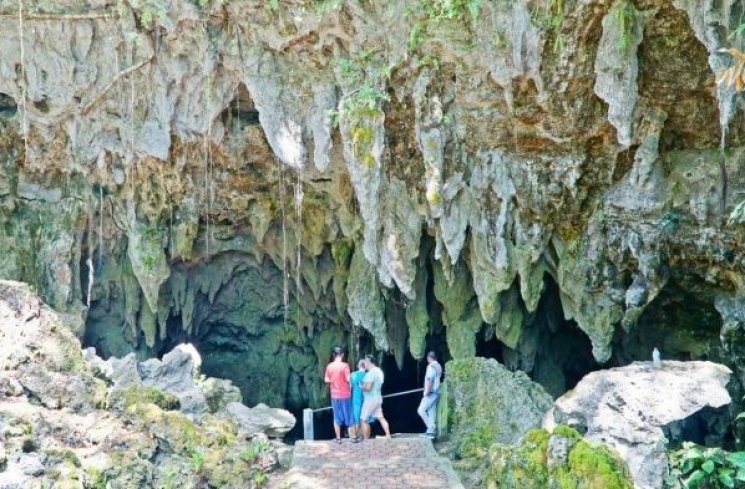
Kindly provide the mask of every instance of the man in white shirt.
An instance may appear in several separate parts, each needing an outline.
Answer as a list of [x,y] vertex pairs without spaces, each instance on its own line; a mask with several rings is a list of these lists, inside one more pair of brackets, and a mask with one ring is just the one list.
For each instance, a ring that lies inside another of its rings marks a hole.
[[420,436],[433,439],[435,438],[437,401],[439,400],[439,391],[443,369],[437,360],[437,356],[434,351],[430,351],[426,357],[428,365],[425,372],[423,396],[417,411],[424,422],[426,426],[426,432]]

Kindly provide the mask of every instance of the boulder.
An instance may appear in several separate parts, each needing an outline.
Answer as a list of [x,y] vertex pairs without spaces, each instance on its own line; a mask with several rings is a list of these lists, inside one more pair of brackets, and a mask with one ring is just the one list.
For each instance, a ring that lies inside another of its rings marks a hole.
[[151,387],[176,395],[179,399],[182,411],[188,414],[199,414],[207,411],[207,401],[205,396],[196,384],[195,379],[201,365],[201,358],[192,344],[182,344],[177,346],[171,351],[163,356],[162,360],[152,359],[139,363],[138,370],[144,386]]
[[539,427],[544,415],[552,406],[552,397],[538,384],[534,382],[522,371],[512,372],[495,360],[482,358],[469,358],[449,361],[445,368],[448,387],[447,395],[448,409],[452,416],[448,421],[452,438],[455,443],[457,455],[462,457],[477,456],[479,452],[486,449],[494,443],[515,443],[531,429]]
[[651,362],[636,362],[628,366],[595,372],[584,377],[574,389],[558,399],[544,421],[544,427],[550,430],[558,423],[576,427],[590,441],[604,442],[616,449],[628,465],[637,489],[657,489],[661,487],[668,469],[664,430],[667,426],[678,423],[706,408],[719,408],[730,403],[731,399],[726,387],[732,372],[725,366],[709,362],[693,362],[663,361],[661,368],[654,368]]
[[295,426],[296,420],[294,416],[288,411],[282,409],[272,408],[260,403],[253,408],[250,408],[238,402],[231,402],[226,405],[225,412],[237,423],[241,430],[245,432],[247,436],[253,436],[257,434],[263,433],[272,438],[281,438]]
[[206,398],[207,404],[210,412],[213,413],[223,410],[228,403],[235,402],[241,403],[243,399],[239,388],[233,385],[232,381],[225,379],[212,378],[210,377],[198,382],[198,385]]

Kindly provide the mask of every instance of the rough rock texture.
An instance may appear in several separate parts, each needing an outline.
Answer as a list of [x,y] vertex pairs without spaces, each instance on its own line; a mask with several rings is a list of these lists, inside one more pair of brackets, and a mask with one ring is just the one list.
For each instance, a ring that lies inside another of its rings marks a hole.
[[[0,452],[0,488],[39,489],[53,487],[76,489],[103,487],[113,489],[163,487],[201,488],[205,487],[254,488],[264,484],[277,466],[280,454],[287,448],[255,429],[248,433],[224,414],[190,417],[179,411],[179,398],[172,393],[133,382],[127,387],[106,384],[137,376],[136,361],[105,362],[90,351],[83,352],[64,319],[43,303],[25,284],[0,280],[0,337],[3,347],[3,367],[0,373],[0,426],[3,442]],[[183,354],[188,348],[180,348],[175,351]]]
[[[662,308],[670,314],[693,301],[691,325],[680,326],[684,338],[703,331],[700,343],[670,340],[669,349],[699,359],[697,344],[709,344],[716,360],[733,361],[718,343],[722,319],[711,312],[716,296],[742,297],[744,272],[742,228],[723,226],[727,215],[745,191],[741,113],[735,95],[714,86],[714,71],[730,62],[716,50],[738,43],[739,2],[684,0],[517,0],[513,2],[364,2],[356,0],[133,0],[129,2],[0,0],[0,276],[32,283],[52,306],[77,318],[76,332],[106,357],[136,352],[140,361],[188,340],[204,353],[207,374],[233,372],[246,400],[297,407],[326,402],[319,374],[331,343],[396,352],[400,365],[406,348],[418,358],[441,335],[454,358],[474,355],[479,341],[495,344],[518,364],[544,372],[552,368],[533,346],[546,317],[546,291],[559,287],[552,332],[578,327],[590,338],[594,359],[601,363],[651,350],[645,328],[673,329],[653,318]],[[390,322],[392,308],[407,322]]]
[[281,438],[295,426],[296,420],[288,411],[269,407],[263,404],[259,404],[253,408],[249,408],[241,403],[235,402],[230,402],[225,407],[225,412],[232,417],[239,427],[252,435],[259,433],[264,433],[270,437],[277,438]]
[[472,471],[472,482],[481,484],[472,487],[483,487],[537,489],[553,488],[560,489],[630,489],[634,487],[629,471],[624,462],[615,451],[602,443],[590,443],[582,439],[578,432],[566,426],[560,426],[551,433],[539,429],[531,430],[516,444],[496,444],[491,447],[480,470]]
[[446,365],[447,381],[448,426],[455,448],[457,457],[471,457],[495,443],[515,443],[531,429],[539,426],[545,414],[551,407],[552,399],[539,384],[534,383],[522,372],[511,372],[494,359],[476,358],[449,361]]
[[731,398],[726,388],[732,373],[727,367],[709,362],[692,362],[662,361],[662,368],[654,368],[650,362],[636,362],[628,366],[595,372],[588,375],[572,390],[557,400],[552,410],[547,414],[544,426],[550,429],[557,423],[570,425],[581,431],[588,440],[606,443],[615,448],[628,464],[636,487],[640,489],[656,489],[661,487],[668,470],[664,430],[666,426],[686,419],[706,407],[717,408],[730,404]]

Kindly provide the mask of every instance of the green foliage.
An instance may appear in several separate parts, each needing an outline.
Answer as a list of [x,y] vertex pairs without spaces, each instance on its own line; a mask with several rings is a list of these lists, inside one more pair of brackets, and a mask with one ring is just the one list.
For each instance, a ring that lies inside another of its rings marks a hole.
[[665,482],[667,488],[678,489],[740,489],[745,488],[745,452],[728,452],[720,448],[705,448],[686,441],[680,449],[669,454],[670,468],[670,473]]
[[481,7],[481,0],[421,0],[420,5],[426,14],[429,20],[437,21],[446,19],[449,20],[458,19],[465,20],[469,17],[474,20],[478,17]]
[[625,0],[614,7],[614,15],[615,15],[621,31],[621,40],[620,38],[621,47],[624,53],[628,53],[631,46],[631,37],[636,17],[635,18],[636,13],[634,7],[629,2]]
[[176,410],[180,408],[180,402],[178,398],[172,394],[160,390],[152,387],[142,387],[132,386],[126,390],[122,396],[123,406],[126,410],[139,404],[146,403],[154,404],[164,410]]
[[167,16],[167,10],[163,0],[133,0],[131,3],[135,9],[139,8],[139,22],[141,27],[146,28],[154,28],[154,23],[162,21]]
[[353,241],[346,239],[342,239],[332,244],[331,248],[332,256],[337,267],[345,269],[349,267],[351,257],[354,246]]
[[356,120],[368,116],[374,116],[380,111],[382,102],[390,100],[388,94],[380,88],[390,77],[393,66],[385,64],[384,60],[374,51],[368,48],[348,58],[342,58],[337,61],[337,67],[340,75],[341,81],[346,93],[340,106],[339,116]]
[[564,4],[564,0],[549,0],[544,7],[536,7],[531,11],[532,22],[540,27],[544,30],[553,35],[552,47],[555,52],[559,51],[563,46],[563,38],[561,32],[565,17]]
[[192,468],[196,474],[201,474],[203,471],[205,463],[205,457],[204,450],[200,448],[193,450],[190,457],[190,463]]

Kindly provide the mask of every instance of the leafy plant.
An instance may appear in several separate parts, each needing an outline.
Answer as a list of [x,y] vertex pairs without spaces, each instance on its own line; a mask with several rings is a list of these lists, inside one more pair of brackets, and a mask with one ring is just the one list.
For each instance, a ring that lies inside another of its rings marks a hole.
[[670,472],[665,481],[666,487],[674,489],[740,489],[745,488],[745,452],[728,452],[720,448],[705,448],[686,441],[680,450],[675,451],[670,454]]
[[481,6],[481,0],[423,0],[420,4],[430,20],[440,20],[465,19],[468,13],[473,20],[477,18],[479,14]]
[[144,28],[152,28],[154,23],[154,22],[163,20],[166,17],[167,11],[166,7],[162,0],[139,0],[131,3],[135,8],[139,7],[140,9],[139,24]]
[[565,18],[564,5],[564,0],[550,0],[543,8],[537,7],[532,10],[531,18],[533,23],[541,27],[546,31],[553,34],[553,38],[552,47],[555,52],[560,50],[563,45],[563,39],[561,32]]

